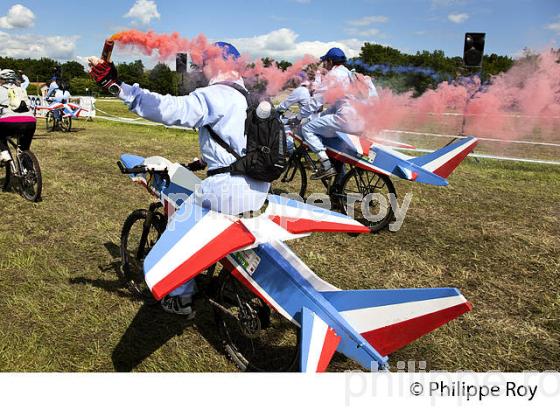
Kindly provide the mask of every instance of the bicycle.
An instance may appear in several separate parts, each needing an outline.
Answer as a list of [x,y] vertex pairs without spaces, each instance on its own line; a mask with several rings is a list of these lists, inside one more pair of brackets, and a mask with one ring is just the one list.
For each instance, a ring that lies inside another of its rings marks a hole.
[[[5,175],[3,191],[8,192],[12,187],[25,199],[32,202],[37,202],[41,200],[42,186],[42,176],[38,158],[29,150],[20,150],[16,141],[13,141],[14,137],[7,138],[8,146],[8,151],[12,159],[0,166],[5,168]],[[9,147],[11,146],[16,152],[15,158]]]
[[[231,264],[226,259],[243,260],[243,252],[238,252],[220,261],[221,269],[215,264],[196,278],[199,298],[212,306],[218,331],[224,351],[241,371],[289,371],[295,369],[299,356],[299,332],[297,327],[271,308],[267,303],[244,286],[231,272]],[[134,210],[126,219],[122,227],[120,248],[121,258],[121,268],[119,272],[119,278],[123,286],[137,299],[149,304],[156,304],[144,280],[143,262],[166,228],[169,215],[173,210],[173,206],[167,201],[170,187],[177,188],[170,177],[167,168],[147,165],[127,167],[119,160],[118,165],[121,173],[132,176],[133,181],[144,186],[151,195],[158,199],[146,208]],[[203,163],[195,161],[183,166],[189,172],[202,169]]]
[[59,103],[47,108],[48,110],[45,120],[46,120],[46,128],[47,132],[54,132],[60,130],[63,132],[70,132],[72,127],[72,116],[65,112],[65,108],[63,104]]
[[[392,207],[374,200],[373,194],[380,194],[386,197],[393,194],[396,199],[396,190],[389,176],[378,172],[371,166],[371,161],[369,157],[359,153],[355,146],[344,147],[351,149],[337,150],[327,145],[327,154],[338,172],[334,178],[320,180],[325,188],[333,206],[367,226],[373,234],[386,228],[393,219],[394,215]],[[299,133],[299,121],[283,118],[287,128],[287,136],[294,139],[294,149],[289,157],[285,171],[279,180],[282,186],[274,185],[271,193],[279,194],[294,193],[304,200],[308,185],[307,169],[315,173],[319,170],[317,161],[312,158],[309,146],[305,142]],[[333,141],[324,140],[326,144],[332,144]],[[378,216],[374,220],[370,220],[372,215]],[[367,210],[365,209],[364,200],[367,200]],[[363,151],[367,152],[366,147],[362,147]]]

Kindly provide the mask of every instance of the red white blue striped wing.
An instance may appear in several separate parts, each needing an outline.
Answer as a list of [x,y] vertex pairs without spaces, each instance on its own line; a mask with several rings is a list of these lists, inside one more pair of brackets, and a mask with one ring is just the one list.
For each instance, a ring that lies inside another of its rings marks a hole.
[[300,364],[302,372],[324,372],[328,366],[334,354],[341,339],[328,324],[313,312],[305,307],[302,308],[302,328],[301,351]]
[[463,138],[427,155],[411,159],[411,162],[443,178],[447,178],[478,144],[478,139],[473,137],[466,137],[468,138]]
[[151,291],[156,299],[160,299],[216,262],[233,252],[249,245],[255,241],[255,237],[249,231],[237,218],[211,211],[189,203],[185,203],[179,208],[170,221],[166,230],[148,255],[144,263],[145,279]]
[[297,201],[273,195],[268,195],[269,203],[266,214],[271,220],[292,234],[299,234],[315,232],[338,232],[361,233],[368,233],[369,229],[360,223],[345,215],[313,206]]
[[437,328],[472,309],[471,305],[457,289],[449,288],[439,289],[366,290],[325,292],[321,294],[340,312],[342,317],[376,349],[381,355],[387,355],[399,349],[425,334]]

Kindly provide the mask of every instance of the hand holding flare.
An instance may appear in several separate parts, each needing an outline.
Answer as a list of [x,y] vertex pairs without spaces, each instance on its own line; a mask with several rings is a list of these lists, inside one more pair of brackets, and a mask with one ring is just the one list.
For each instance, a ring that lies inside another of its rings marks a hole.
[[114,95],[118,95],[121,91],[120,86],[121,83],[118,78],[118,74],[115,65],[111,61],[111,56],[114,45],[114,41],[111,39],[106,39],[101,56],[101,58],[93,57],[88,58],[90,69],[89,73],[96,83]]

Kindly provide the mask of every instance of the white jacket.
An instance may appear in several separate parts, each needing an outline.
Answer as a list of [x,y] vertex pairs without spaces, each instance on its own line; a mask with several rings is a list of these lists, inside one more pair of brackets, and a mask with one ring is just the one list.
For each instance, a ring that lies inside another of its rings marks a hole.
[[308,117],[315,112],[310,109],[311,94],[308,87],[302,85],[294,89],[289,95],[283,102],[279,104],[278,109],[281,111],[287,111],[290,107],[294,105],[298,105],[299,111],[298,118],[301,119]]
[[[125,102],[131,111],[146,119],[168,125],[174,125],[199,129],[199,141],[202,158],[208,165],[209,170],[227,166],[235,161],[235,157],[229,153],[212,139],[204,126],[208,125],[242,157],[246,151],[245,125],[247,104],[245,97],[238,91],[226,85],[219,84],[197,89],[188,95],[176,97],[168,95],[162,95],[141,89],[137,84],[131,86],[123,83],[119,97]],[[270,187],[269,183],[255,180],[247,176],[233,176],[229,174],[219,174],[203,180],[201,190],[198,194],[197,202],[208,208],[228,214],[237,214],[258,209],[264,204]],[[243,81],[238,79],[237,83],[244,86]]]

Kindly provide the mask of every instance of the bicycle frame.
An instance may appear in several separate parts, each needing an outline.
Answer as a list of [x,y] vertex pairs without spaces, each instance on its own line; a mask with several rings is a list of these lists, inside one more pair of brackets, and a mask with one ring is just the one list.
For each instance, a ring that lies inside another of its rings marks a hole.
[[8,149],[8,151],[12,159],[9,163],[12,175],[10,176],[14,177],[20,184],[21,177],[19,160],[18,159],[20,151],[19,147],[17,143],[13,141],[13,137],[7,139],[8,146],[10,146],[16,151],[16,156],[12,155],[12,150]]

